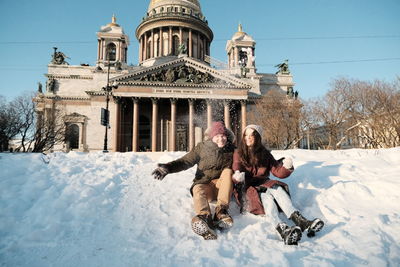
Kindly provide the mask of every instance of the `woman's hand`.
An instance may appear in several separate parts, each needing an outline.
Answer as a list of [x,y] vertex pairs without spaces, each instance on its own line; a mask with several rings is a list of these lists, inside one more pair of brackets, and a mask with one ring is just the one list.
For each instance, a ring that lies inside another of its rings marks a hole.
[[243,172],[239,172],[241,171],[236,170],[232,177],[234,182],[239,183],[240,183],[244,182],[245,178],[245,173]]

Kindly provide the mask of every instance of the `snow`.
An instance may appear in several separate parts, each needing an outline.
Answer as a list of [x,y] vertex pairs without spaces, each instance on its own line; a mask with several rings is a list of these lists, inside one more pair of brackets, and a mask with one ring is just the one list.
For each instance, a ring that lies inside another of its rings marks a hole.
[[158,162],[167,162],[182,156],[184,152],[142,153],[53,153],[46,156],[39,154],[0,154],[0,266],[218,266],[400,266],[400,148],[375,150],[308,151],[304,150],[272,151],[275,157],[289,156],[293,158],[296,170],[286,181],[290,186],[293,203],[308,218],[320,217],[327,225],[313,239],[304,235],[298,246],[286,246],[278,237],[269,218],[247,214],[241,215],[233,201],[230,210],[235,223],[232,229],[226,232],[218,232],[218,241],[206,241],[192,232],[189,222],[194,214],[192,200],[189,191],[196,167],[183,172],[169,175],[162,181],[153,180],[151,173]]

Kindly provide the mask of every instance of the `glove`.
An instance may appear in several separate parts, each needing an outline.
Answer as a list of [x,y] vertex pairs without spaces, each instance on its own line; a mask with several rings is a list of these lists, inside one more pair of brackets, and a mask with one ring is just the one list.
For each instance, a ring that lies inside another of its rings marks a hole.
[[244,182],[245,178],[245,173],[243,172],[239,172],[241,171],[236,170],[232,177],[233,178],[235,182],[240,183]]
[[289,170],[293,169],[293,162],[292,158],[288,157],[286,158],[284,158],[282,162],[283,163],[283,167]]
[[160,180],[164,179],[164,178],[169,172],[167,168],[166,164],[158,164],[158,168],[157,168],[152,172],[152,176],[153,175],[155,179]]

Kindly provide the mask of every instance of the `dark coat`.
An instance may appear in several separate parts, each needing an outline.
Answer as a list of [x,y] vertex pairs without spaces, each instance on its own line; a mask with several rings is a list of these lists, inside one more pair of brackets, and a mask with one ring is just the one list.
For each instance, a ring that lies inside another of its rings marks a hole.
[[197,184],[208,184],[211,180],[220,178],[222,171],[226,168],[231,169],[232,165],[233,153],[235,148],[229,138],[227,144],[223,148],[219,148],[215,143],[210,140],[203,141],[195,146],[192,150],[182,157],[165,165],[170,173],[174,173],[189,169],[196,164],[198,165],[191,189]]
[[276,160],[268,150],[264,148],[263,157],[265,160],[260,166],[254,167],[250,166],[246,166],[241,162],[238,150],[235,150],[233,158],[233,163],[232,167],[233,171],[239,170],[241,172],[245,172],[245,183],[242,185],[237,184],[235,187],[234,194],[236,199],[241,207],[241,209],[257,215],[261,214],[265,214],[264,208],[260,198],[260,193],[264,193],[267,189],[277,185],[282,186],[287,192],[289,195],[289,188],[287,184],[277,180],[270,179],[269,174],[271,173],[275,176],[282,179],[288,177],[294,170],[289,170],[282,166],[282,159]]

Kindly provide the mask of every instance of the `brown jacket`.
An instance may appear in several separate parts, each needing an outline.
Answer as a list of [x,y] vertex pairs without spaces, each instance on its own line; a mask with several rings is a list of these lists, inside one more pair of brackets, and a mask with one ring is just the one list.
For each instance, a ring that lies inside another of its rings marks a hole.
[[256,167],[250,166],[246,166],[241,162],[238,150],[235,150],[233,158],[233,163],[232,167],[233,171],[239,170],[241,172],[245,172],[245,182],[243,186],[236,185],[234,193],[235,197],[242,209],[246,210],[254,214],[265,214],[264,208],[259,194],[276,185],[282,186],[289,194],[289,189],[287,184],[277,180],[270,179],[269,176],[270,172],[275,176],[279,178],[286,178],[294,171],[286,169],[282,165],[282,160],[276,160],[266,148],[263,153],[263,158],[266,159],[262,165]]
[[211,180],[220,178],[222,171],[226,168],[231,168],[234,149],[234,145],[228,140],[227,144],[223,148],[219,148],[215,143],[210,140],[203,141],[195,146],[192,150],[182,157],[174,161],[167,163],[166,166],[170,173],[176,173],[190,168],[196,164],[198,165],[191,189],[191,193],[194,185],[199,184],[208,184]]

